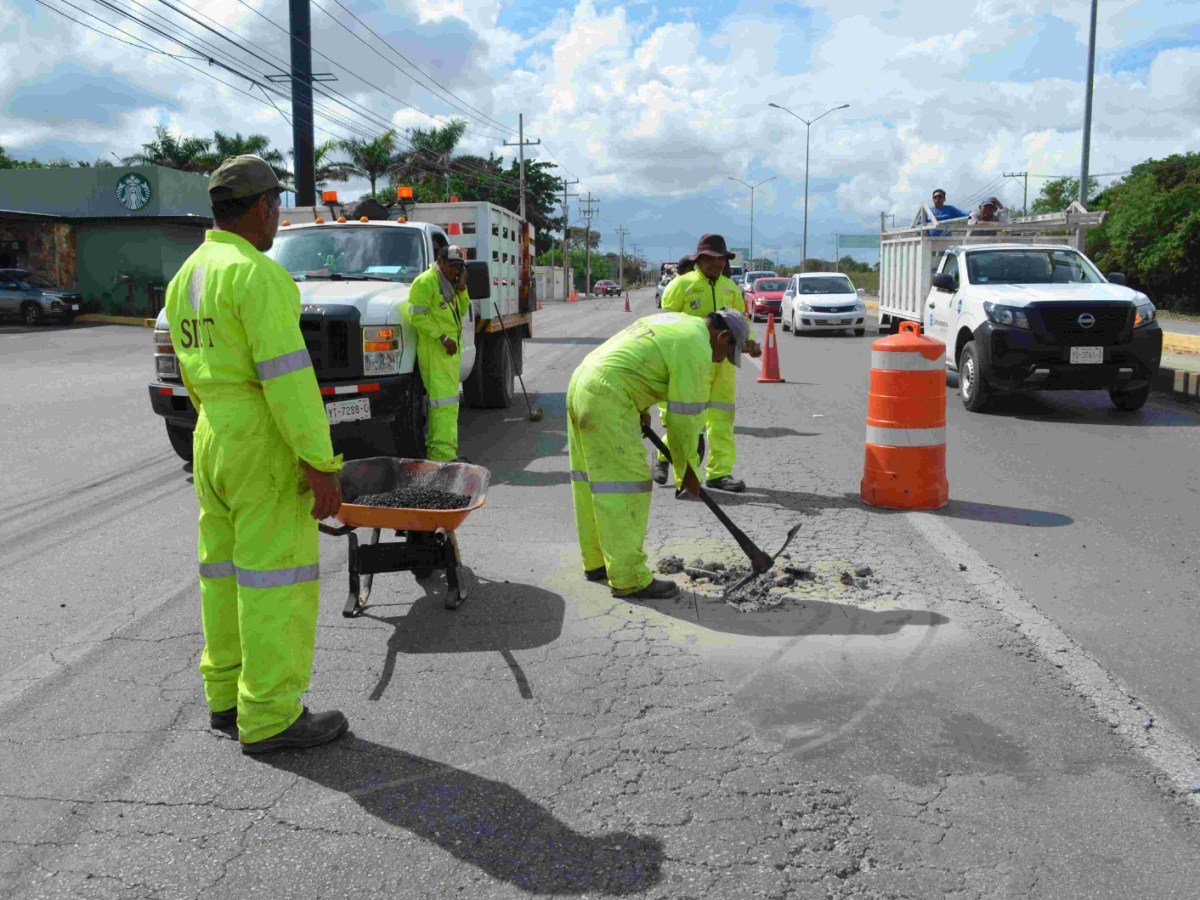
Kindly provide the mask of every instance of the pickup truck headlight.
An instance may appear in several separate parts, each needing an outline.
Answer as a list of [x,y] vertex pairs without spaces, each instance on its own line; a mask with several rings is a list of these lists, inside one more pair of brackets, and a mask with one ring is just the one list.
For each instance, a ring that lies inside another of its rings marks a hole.
[[363,366],[364,376],[373,376],[397,374],[400,360],[400,333],[398,325],[389,325],[363,328]]
[[988,319],[996,324],[1029,330],[1030,326],[1025,309],[988,302],[984,302],[983,306]]
[[1138,305],[1136,309],[1134,328],[1145,326],[1156,321],[1156,309],[1152,302],[1147,301]]

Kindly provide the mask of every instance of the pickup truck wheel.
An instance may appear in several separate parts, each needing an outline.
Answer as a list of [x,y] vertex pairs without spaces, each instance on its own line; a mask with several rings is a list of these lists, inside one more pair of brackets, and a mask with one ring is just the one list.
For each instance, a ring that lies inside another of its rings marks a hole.
[[22,318],[26,325],[31,326],[39,326],[44,320],[44,314],[40,305],[35,302],[29,301],[21,305],[21,312]]
[[508,408],[511,404],[513,396],[514,367],[512,358],[504,344],[505,336],[500,332],[477,335],[477,359],[471,375],[464,384],[464,397],[468,406],[475,408]]
[[1113,389],[1109,392],[1113,404],[1119,409],[1125,411],[1136,411],[1142,408],[1148,398],[1150,387],[1146,386],[1141,388],[1125,391]]
[[960,397],[965,408],[972,412],[982,412],[987,408],[991,400],[989,388],[982,375],[981,366],[975,343],[972,341],[967,343],[963,350],[958,363]]
[[166,427],[167,435],[173,450],[183,460],[189,463],[193,461],[193,431],[185,427],[168,423]]
[[426,452],[427,395],[420,378],[414,375],[402,405],[397,411],[392,424],[392,433],[396,456],[412,459],[425,459]]

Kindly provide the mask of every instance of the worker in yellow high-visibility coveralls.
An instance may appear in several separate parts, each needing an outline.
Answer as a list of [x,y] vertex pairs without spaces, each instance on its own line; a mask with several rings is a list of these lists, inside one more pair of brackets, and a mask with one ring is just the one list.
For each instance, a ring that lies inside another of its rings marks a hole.
[[466,255],[460,247],[452,246],[440,248],[434,264],[412,282],[406,312],[407,318],[417,333],[417,363],[429,400],[426,457],[431,460],[448,461],[458,458],[458,428],[460,369],[462,332],[470,307],[465,278]]
[[193,478],[200,507],[198,549],[204,646],[200,663],[212,728],[236,732],[247,754],[311,747],[336,739],[347,730],[347,720],[339,710],[313,714],[301,702],[311,677],[319,594],[317,521],[339,510],[341,457],[334,455],[327,418],[300,327],[300,294],[290,275],[267,256],[278,227],[281,185],[271,167],[255,155],[227,158],[210,178],[209,191],[215,225],[168,286],[165,301],[171,336],[185,385],[199,415],[194,438]]
[[701,318],[667,312],[640,319],[591,352],[574,372],[567,393],[569,459],[577,533],[586,577],[593,581],[607,581],[614,596],[638,599],[656,599],[674,596],[679,590],[674,581],[655,579],[646,561],[643,545],[649,517],[651,482],[641,430],[649,422],[648,407],[659,402],[666,402],[667,439],[677,475],[677,486],[695,496],[699,493],[697,441],[708,399],[713,364],[731,358],[736,366],[750,326],[740,312],[724,309]]
[[[663,293],[662,308],[701,317],[726,306],[744,314],[745,306],[742,290],[722,272],[734,255],[728,251],[724,237],[717,234],[705,234],[700,239],[693,257],[695,269],[673,280]],[[737,492],[745,490],[745,482],[733,475],[736,453],[734,431],[736,380],[733,367],[726,363],[715,363],[712,368],[712,381],[705,425],[710,451],[705,470],[705,483],[709,488]],[[667,482],[667,460],[659,454],[653,480],[661,485]],[[748,339],[744,350],[752,356],[759,357],[762,351],[755,341]]]

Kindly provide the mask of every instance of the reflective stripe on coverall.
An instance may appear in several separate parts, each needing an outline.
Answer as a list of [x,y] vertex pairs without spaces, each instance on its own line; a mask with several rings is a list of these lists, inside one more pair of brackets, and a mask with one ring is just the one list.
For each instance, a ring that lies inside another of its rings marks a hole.
[[605,566],[611,588],[629,593],[647,586],[653,578],[643,548],[650,507],[651,479],[641,432],[641,414],[656,402],[665,401],[669,446],[678,471],[698,467],[697,442],[707,401],[713,356],[705,321],[673,313],[661,313],[637,321],[588,355],[573,374],[567,394],[568,444],[576,527],[585,571]]
[[215,712],[237,707],[240,740],[249,743],[272,737],[290,726],[302,712],[301,698],[310,681],[319,595],[318,528],[310,513],[314,501],[299,460],[327,473],[341,470],[341,457],[333,454],[326,413],[299,326],[300,293],[288,273],[235,233],[208,230],[204,243],[188,259],[167,288],[166,309],[183,380],[200,415],[194,437],[193,477],[200,508],[198,545],[201,603],[205,646],[199,662],[208,706]]
[[[411,286],[406,312],[409,322],[417,333],[417,358],[418,366],[429,400],[427,458],[436,461],[448,461],[458,457],[458,431],[460,368],[463,323],[468,317],[470,302],[465,288],[456,294],[456,304],[452,304],[445,299],[440,286],[440,273],[436,264],[415,279]],[[443,334],[455,339],[457,351],[449,356],[440,340]]]
[[[705,480],[711,481],[732,474],[736,458],[736,447],[733,432],[736,396],[736,371],[731,362],[727,360],[712,365],[712,378],[710,388],[710,399],[705,421],[709,452],[704,474]],[[663,308],[702,318],[710,313],[726,307],[745,313],[745,304],[742,292],[732,280],[723,275],[719,276],[715,284],[709,281],[698,268],[673,280],[664,292],[662,303]],[[676,471],[677,486],[682,476]],[[660,452],[657,459],[664,460]]]

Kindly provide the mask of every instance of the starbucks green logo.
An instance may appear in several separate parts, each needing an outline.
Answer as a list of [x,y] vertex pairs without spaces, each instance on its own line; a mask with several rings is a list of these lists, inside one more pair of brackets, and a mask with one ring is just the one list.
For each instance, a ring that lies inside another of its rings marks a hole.
[[122,206],[132,211],[140,210],[147,204],[151,196],[151,190],[149,182],[143,177],[134,173],[129,173],[119,178],[116,190],[117,197]]

